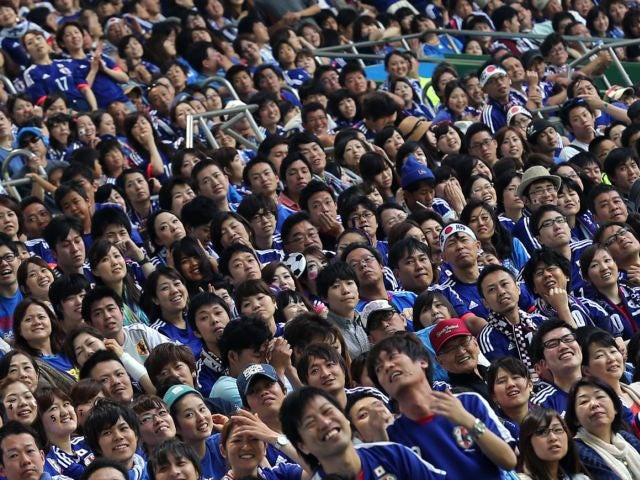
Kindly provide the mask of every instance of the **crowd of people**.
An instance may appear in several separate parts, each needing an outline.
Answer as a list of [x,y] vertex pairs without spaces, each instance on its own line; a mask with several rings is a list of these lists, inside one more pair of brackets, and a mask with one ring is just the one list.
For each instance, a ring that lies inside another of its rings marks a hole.
[[[607,40],[640,38],[640,6],[628,0],[417,0],[81,0],[0,0],[0,121],[0,159],[8,176],[0,196],[0,471],[7,480],[436,479],[640,479],[640,85],[603,87],[599,77],[614,63],[608,49],[572,62]],[[482,59],[480,69],[462,74],[444,55],[462,52]],[[363,60],[321,54],[321,48],[370,41],[357,49]],[[640,43],[614,49],[617,57],[629,63],[640,59]],[[368,74],[375,63],[382,63],[388,78],[376,83]],[[419,65],[424,57],[435,65],[428,79]],[[441,35],[442,28],[463,30],[459,35]]]

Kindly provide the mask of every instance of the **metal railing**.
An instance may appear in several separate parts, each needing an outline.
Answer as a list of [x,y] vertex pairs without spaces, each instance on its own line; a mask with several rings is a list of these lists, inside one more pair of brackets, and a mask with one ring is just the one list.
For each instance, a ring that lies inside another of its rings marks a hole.
[[[28,177],[16,179],[12,179],[9,170],[9,164],[16,156],[24,156],[28,158],[32,158],[36,155],[28,149],[14,149],[6,157],[3,162],[0,170],[0,174],[3,179],[1,183],[6,190],[19,201],[21,200],[21,196],[15,187],[19,185],[25,185],[29,184],[33,181]],[[46,174],[41,166],[41,170],[40,174]]]
[[213,148],[219,148],[218,144],[206,123],[206,118],[217,117],[224,115],[234,115],[219,126],[220,130],[251,150],[257,150],[257,145],[243,137],[232,129],[233,125],[244,118],[248,121],[251,128],[254,132],[259,144],[264,140],[264,136],[261,132],[251,113],[258,109],[258,105],[252,104],[217,110],[194,115],[187,116],[187,123],[185,143],[186,148],[192,148],[194,139],[194,122],[197,122],[209,142]]
[[12,81],[7,77],[3,75],[0,75],[0,80],[5,86],[11,95],[12,94],[16,94],[18,92],[17,91]]
[[[385,55],[367,54],[357,54],[357,48],[379,46],[403,41],[406,46],[406,40],[422,37],[426,34],[433,33],[440,35],[445,35],[455,53],[459,53],[450,36],[489,37],[496,39],[514,39],[514,34],[503,32],[490,32],[471,30],[439,29],[430,29],[418,33],[372,41],[353,43],[320,48],[314,51],[314,55],[318,57],[358,59],[362,64],[362,60],[383,60]],[[583,55],[569,63],[570,68],[580,64],[602,50],[608,50],[613,60],[614,65],[628,86],[634,85],[613,49],[632,45],[640,44],[640,38],[623,40],[611,38],[569,36],[562,36],[565,41],[579,43],[584,51]],[[531,33],[519,33],[518,38],[541,41],[545,39],[547,35]],[[423,63],[442,63],[443,58],[420,56],[417,60]],[[606,85],[611,86],[609,81],[604,74],[602,78]],[[474,60],[460,59],[456,62],[468,62],[472,64]],[[480,65],[484,62],[479,59],[476,64]],[[596,46],[587,45],[598,41]]]
[[[244,146],[252,150],[257,150],[257,146],[253,143],[240,135],[232,129],[233,125],[244,118],[247,120],[259,143],[264,140],[264,136],[251,113],[257,109],[258,105],[242,105],[232,108],[225,108],[194,115],[188,115],[187,120],[185,139],[185,148],[192,148],[194,141],[194,123],[196,123],[205,136],[209,144],[215,149],[219,148],[219,145],[207,124],[206,119],[226,115],[237,114],[232,117],[221,124],[219,128],[222,132],[230,136],[240,143]],[[232,85],[226,78],[219,76],[213,76],[206,79],[202,84],[204,89],[211,84],[215,83],[222,84],[229,92],[233,100],[242,101]]]

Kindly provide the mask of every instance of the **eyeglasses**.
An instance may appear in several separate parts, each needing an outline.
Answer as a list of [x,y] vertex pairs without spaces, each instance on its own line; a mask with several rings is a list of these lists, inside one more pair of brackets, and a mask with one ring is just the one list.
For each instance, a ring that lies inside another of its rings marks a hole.
[[552,194],[556,192],[557,191],[555,187],[555,186],[550,185],[546,187],[541,187],[536,189],[529,192],[529,196],[541,196],[547,194]]
[[464,337],[462,341],[457,343],[448,345],[444,348],[440,349],[439,354],[447,354],[452,353],[456,351],[461,348],[467,349],[473,337],[469,335]]
[[352,224],[354,224],[363,220],[367,221],[371,219],[376,215],[370,211],[366,211],[361,214],[353,214],[350,218]]
[[0,265],[2,262],[11,263],[17,258],[15,254],[11,253],[9,253],[3,256],[0,256]]
[[539,438],[548,438],[552,432],[556,437],[561,435],[566,434],[566,432],[563,427],[558,425],[553,427],[542,428],[535,431],[534,435]]
[[566,49],[564,45],[553,48],[549,51],[549,55],[556,55],[562,53],[566,51]]
[[481,142],[477,142],[473,143],[470,145],[470,149],[476,149],[474,150],[488,148],[494,140],[493,138],[486,138]]
[[555,218],[547,220],[541,223],[539,230],[540,232],[540,230],[552,227],[556,224],[558,225],[562,225],[566,224],[567,220],[564,216],[559,216]]
[[350,262],[348,263],[351,268],[355,270],[365,266],[372,265],[376,260],[375,256],[371,255],[367,255],[359,260]]
[[29,145],[33,145],[40,141],[40,137],[35,136],[30,139],[24,139],[21,141],[21,145],[23,149]]
[[607,238],[603,245],[608,248],[609,247],[613,244],[618,241],[620,237],[621,237],[630,231],[628,227],[622,227],[622,228],[612,235]]
[[543,344],[544,349],[554,349],[558,347],[561,343],[565,344],[569,344],[577,340],[573,333],[570,333],[558,338],[545,341]]
[[151,424],[156,417],[163,419],[169,417],[169,413],[166,409],[162,409],[157,412],[150,412],[141,416],[139,419],[139,424],[143,425]]
[[258,212],[258,213],[251,217],[251,221],[257,221],[261,220],[266,221],[271,219],[271,217],[275,216],[273,212],[267,211],[261,211],[263,212]]

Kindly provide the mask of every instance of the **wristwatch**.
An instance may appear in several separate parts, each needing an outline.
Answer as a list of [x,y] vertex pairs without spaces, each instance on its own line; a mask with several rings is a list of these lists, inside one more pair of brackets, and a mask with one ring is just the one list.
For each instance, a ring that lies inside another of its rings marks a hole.
[[289,444],[290,444],[290,442],[286,435],[282,434],[283,435],[279,435],[276,439],[275,446],[279,449],[283,448],[284,447]]
[[485,432],[487,428],[485,424],[478,418],[476,418],[473,425],[472,429],[469,432],[469,436],[473,439],[475,440],[481,436]]

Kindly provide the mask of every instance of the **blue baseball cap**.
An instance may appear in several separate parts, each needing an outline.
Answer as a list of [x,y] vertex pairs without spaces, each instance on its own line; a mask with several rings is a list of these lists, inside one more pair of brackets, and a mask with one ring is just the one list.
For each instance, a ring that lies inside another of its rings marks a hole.
[[31,135],[42,140],[46,147],[50,144],[47,138],[39,128],[33,127],[22,127],[18,132],[15,139],[15,146],[18,148],[22,148],[21,143],[24,137],[28,135]]
[[247,366],[237,378],[237,385],[242,401],[246,406],[246,396],[251,385],[257,378],[266,378],[274,382],[278,382],[279,378],[274,368],[268,364],[252,364]]
[[405,189],[412,184],[424,180],[429,180],[435,183],[435,177],[432,171],[425,164],[418,161],[414,155],[409,155],[401,169],[401,187]]

